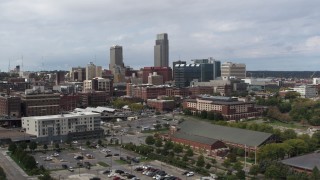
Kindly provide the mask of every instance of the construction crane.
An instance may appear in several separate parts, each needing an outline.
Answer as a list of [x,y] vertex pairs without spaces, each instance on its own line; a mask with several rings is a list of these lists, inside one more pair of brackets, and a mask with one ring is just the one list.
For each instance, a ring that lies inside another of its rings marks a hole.
[[312,79],[316,73],[318,71],[314,71],[314,73],[309,77]]

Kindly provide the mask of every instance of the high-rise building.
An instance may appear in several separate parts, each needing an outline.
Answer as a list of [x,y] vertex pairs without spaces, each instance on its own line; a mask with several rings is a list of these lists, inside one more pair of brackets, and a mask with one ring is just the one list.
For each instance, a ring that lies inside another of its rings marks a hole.
[[123,51],[122,46],[117,45],[113,45],[115,46],[110,47],[110,61],[109,68],[112,72],[112,68],[113,70],[115,65],[119,66],[124,67],[123,58]]
[[173,66],[172,78],[175,79],[174,73],[175,75],[174,68],[176,64],[187,64],[186,61],[177,60],[179,61],[174,61],[173,64],[172,68]]
[[70,72],[70,80],[72,81],[76,81],[81,82],[85,80],[86,80],[86,68],[82,67],[73,67]]
[[117,45],[113,45],[115,46],[110,47],[110,60],[109,69],[112,73],[114,76],[114,82],[123,82],[125,79],[125,74],[126,70],[124,66],[123,59],[123,51],[122,46]]
[[221,77],[224,79],[245,79],[246,77],[246,65],[244,64],[239,64],[230,62],[226,62],[221,65]]
[[200,82],[207,82],[211,80],[213,80],[220,76],[220,61],[218,61],[214,60],[210,58],[208,59],[199,59],[193,60],[195,64],[185,64],[184,62],[181,64],[177,64],[173,67],[174,75],[174,79],[176,87],[188,87],[190,84],[190,82],[196,79]]
[[88,80],[92,79],[96,77],[101,77],[102,75],[102,68],[101,66],[97,66],[92,63],[94,62],[91,62],[87,65],[86,70],[86,80]]
[[161,33],[163,34],[158,34],[155,42],[154,51],[154,66],[157,67],[168,67],[169,65],[169,42],[167,33]]

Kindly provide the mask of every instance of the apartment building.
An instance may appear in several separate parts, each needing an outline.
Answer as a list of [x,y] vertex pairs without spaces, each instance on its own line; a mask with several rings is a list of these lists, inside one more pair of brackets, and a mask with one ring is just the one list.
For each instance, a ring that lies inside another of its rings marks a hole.
[[22,128],[24,128],[26,133],[35,136],[37,139],[37,141],[45,141],[49,142],[54,141],[64,141],[68,139],[72,140],[81,139],[101,138],[103,134],[103,130],[100,128],[101,116],[99,113],[87,112],[78,112],[74,113],[56,115],[43,116],[23,117],[22,120]]

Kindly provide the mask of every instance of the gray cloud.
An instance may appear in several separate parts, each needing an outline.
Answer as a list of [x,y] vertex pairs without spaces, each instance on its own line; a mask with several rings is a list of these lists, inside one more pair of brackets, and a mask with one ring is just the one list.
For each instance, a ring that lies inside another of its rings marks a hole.
[[12,66],[19,63],[22,54],[24,58],[24,68],[29,70],[50,69],[67,69],[73,66],[84,66],[91,61],[108,68],[109,58],[109,46],[116,44],[124,46],[124,56],[125,64],[136,68],[153,65],[153,47],[156,34],[164,32],[169,33],[170,49],[170,60],[201,58],[213,57],[220,60],[246,63],[249,70],[317,70],[320,64],[320,39],[318,18],[320,20],[320,2],[316,0],[276,0],[264,1],[248,0],[244,1],[228,0],[224,1],[218,0],[169,0],[155,1],[139,0],[135,1],[123,0],[112,1],[104,0],[92,0],[88,1],[74,0],[57,1],[51,0],[32,0],[28,1],[10,0],[0,1],[0,69],[6,72],[10,58]]

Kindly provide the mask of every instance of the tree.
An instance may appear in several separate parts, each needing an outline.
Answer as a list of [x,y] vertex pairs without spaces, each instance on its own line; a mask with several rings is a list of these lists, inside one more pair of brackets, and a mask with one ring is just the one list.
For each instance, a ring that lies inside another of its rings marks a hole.
[[204,119],[207,118],[207,111],[203,111],[205,110],[201,111],[200,116],[200,118]]
[[173,150],[175,153],[181,153],[183,150],[183,146],[179,144],[175,144]]
[[100,147],[102,144],[102,140],[100,138],[97,143]]
[[312,173],[310,179],[313,180],[319,180],[320,176],[320,174],[319,169],[315,166],[312,171]]
[[47,150],[48,149],[48,145],[46,144],[44,144],[43,147],[44,150]]
[[0,178],[1,180],[5,180],[6,178],[6,174],[1,166],[0,167]]
[[204,156],[202,155],[201,154],[198,158],[196,165],[199,167],[203,167],[205,165]]
[[22,142],[18,145],[20,149],[21,148],[23,150],[25,150],[27,148],[27,144],[24,142]]
[[153,127],[157,130],[161,129],[162,125],[161,127],[161,124],[157,124]]
[[190,157],[192,157],[194,154],[192,149],[191,148],[187,148],[186,155]]
[[228,159],[224,160],[224,162],[222,164],[223,166],[227,168],[231,166],[231,163],[229,159]]
[[281,138],[284,142],[286,140],[293,139],[297,138],[297,136],[296,132],[292,129],[287,129],[281,134]]
[[268,178],[272,179],[276,179],[281,177],[281,173],[279,167],[278,167],[275,165],[271,165],[267,167],[265,173],[265,177]]
[[236,162],[235,164],[234,162],[233,168],[237,171],[239,171],[243,169],[243,167],[241,163],[242,162]]
[[145,140],[145,143],[149,145],[153,145],[155,142],[155,140],[153,136],[147,136]]
[[236,177],[240,180],[245,180],[245,171],[243,170],[238,170],[236,174]]
[[17,145],[16,144],[11,142],[9,145],[8,150],[13,153],[16,151],[17,147]]
[[59,149],[60,148],[59,143],[55,143],[55,149]]
[[88,139],[86,142],[86,146],[88,146],[89,147],[91,143],[90,142]]
[[155,146],[158,147],[162,147],[162,140],[160,138],[156,138],[158,139],[155,141]]
[[33,150],[37,149],[37,143],[35,142],[30,142],[29,144],[29,148],[31,151],[35,151]]
[[236,154],[232,153],[229,153],[227,156],[231,163],[232,162],[236,162],[237,161],[237,157]]
[[182,159],[183,161],[187,162],[188,160],[188,156],[185,154]]
[[212,165],[209,163],[207,163],[205,167],[206,169],[210,169]]
[[166,141],[165,146],[164,144],[164,148],[169,150],[173,148],[174,146],[173,142],[171,141]]
[[257,165],[252,165],[249,171],[249,175],[250,173],[251,175],[256,176],[258,174],[259,170],[259,166]]

